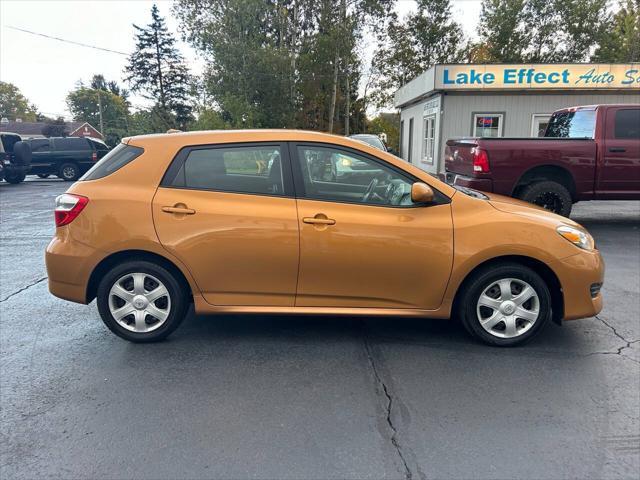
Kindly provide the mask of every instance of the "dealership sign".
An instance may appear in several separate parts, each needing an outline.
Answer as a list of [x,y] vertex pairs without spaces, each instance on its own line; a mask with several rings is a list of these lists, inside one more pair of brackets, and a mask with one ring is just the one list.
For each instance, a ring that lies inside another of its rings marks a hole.
[[640,64],[616,65],[606,64],[541,64],[521,65],[436,65],[435,70],[435,88],[446,90],[469,90],[484,89],[488,90],[509,89],[611,89],[621,90],[636,89],[640,90]]

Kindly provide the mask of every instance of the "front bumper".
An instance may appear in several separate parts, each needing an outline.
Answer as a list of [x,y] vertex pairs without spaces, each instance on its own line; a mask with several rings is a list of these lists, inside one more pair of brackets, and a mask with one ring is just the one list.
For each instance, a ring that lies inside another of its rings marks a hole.
[[493,183],[491,179],[470,177],[450,172],[446,172],[444,175],[444,181],[448,184],[454,186],[456,185],[486,192],[493,192]]
[[564,304],[564,319],[568,320],[591,317],[598,314],[602,310],[603,304],[602,294],[599,288],[595,288],[594,285],[603,283],[605,268],[604,263],[599,251],[595,250],[590,252],[581,252],[559,261],[556,270],[563,290]]

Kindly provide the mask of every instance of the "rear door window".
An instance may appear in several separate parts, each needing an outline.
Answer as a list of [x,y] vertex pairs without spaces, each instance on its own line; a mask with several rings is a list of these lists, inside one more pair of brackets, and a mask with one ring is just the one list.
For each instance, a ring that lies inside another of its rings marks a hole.
[[54,139],[54,149],[57,151],[88,151],[92,149],[87,139],[81,138],[76,138],[69,137],[65,138],[58,138]]
[[108,153],[80,178],[80,181],[93,180],[99,179],[107,176],[115,172],[129,163],[139,156],[145,151],[141,148],[127,145],[121,143]]
[[48,139],[35,139],[30,141],[30,143],[31,149],[33,153],[40,152],[48,152],[49,150],[49,145],[50,143]]
[[614,138],[619,139],[640,139],[640,109],[620,109],[615,113],[614,128]]
[[211,190],[227,192],[269,195],[285,195],[280,146],[261,145],[259,146],[238,146],[230,147],[198,148],[190,151],[172,183],[172,186],[202,190]]

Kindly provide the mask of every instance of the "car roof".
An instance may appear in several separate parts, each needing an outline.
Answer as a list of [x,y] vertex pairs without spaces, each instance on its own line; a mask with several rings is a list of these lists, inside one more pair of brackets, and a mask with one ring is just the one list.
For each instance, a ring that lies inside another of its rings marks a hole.
[[[340,135],[302,130],[278,129],[258,129],[254,130],[216,130],[144,135],[124,138],[122,142],[133,146],[162,148],[162,150],[176,152],[183,147],[213,144],[257,142],[303,142],[324,143],[352,148],[374,156],[382,158],[389,163],[405,170],[419,178],[434,178],[426,172],[403,160],[389,153],[361,141]],[[451,187],[438,180],[438,189],[447,195],[451,195],[456,191]]]

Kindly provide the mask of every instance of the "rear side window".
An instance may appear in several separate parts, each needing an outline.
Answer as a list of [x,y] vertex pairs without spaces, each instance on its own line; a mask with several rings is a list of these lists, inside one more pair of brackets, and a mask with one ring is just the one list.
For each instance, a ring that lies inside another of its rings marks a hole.
[[35,139],[30,141],[30,144],[32,152],[48,152],[49,150],[49,140],[47,139]]
[[173,186],[194,189],[211,190],[240,193],[271,195],[284,195],[284,188],[281,164],[280,146],[259,146],[195,149],[190,152],[172,183]]
[[614,123],[614,137],[617,139],[640,139],[640,109],[621,109],[616,112]]
[[81,138],[68,137],[66,138],[58,138],[54,139],[54,149],[57,151],[88,151],[92,149],[87,139]]
[[587,138],[592,139],[594,138],[596,119],[596,111],[593,109],[588,110],[585,109],[581,110],[554,113],[549,122],[544,136],[548,138]]
[[108,153],[80,178],[80,181],[93,180],[99,179],[107,176],[113,173],[132,161],[145,151],[141,148],[127,145],[121,143]]

